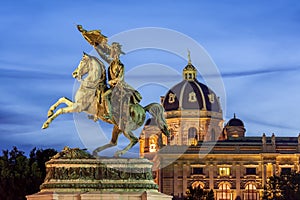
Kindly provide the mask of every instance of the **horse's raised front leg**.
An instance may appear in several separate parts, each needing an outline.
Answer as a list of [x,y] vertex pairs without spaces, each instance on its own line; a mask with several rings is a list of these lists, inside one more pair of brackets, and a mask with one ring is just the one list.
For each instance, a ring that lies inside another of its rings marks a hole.
[[106,149],[117,145],[117,143],[118,137],[121,132],[122,131],[118,128],[119,127],[115,125],[112,132],[112,137],[110,143],[107,144],[103,146],[96,148],[93,152],[93,156],[95,157],[99,157],[98,153]]
[[48,118],[52,116],[53,115],[55,110],[59,105],[63,103],[67,105],[69,107],[71,107],[73,104],[73,102],[67,98],[65,97],[61,97],[58,101],[51,106],[48,111]]
[[48,128],[50,123],[57,117],[62,114],[69,113],[77,112],[81,112],[83,108],[77,104],[71,102],[70,106],[68,107],[58,109],[53,115],[48,118],[44,124],[43,123],[42,129],[44,129]]
[[115,152],[114,157],[119,157],[124,154],[130,149],[138,142],[138,138],[135,136],[134,135],[131,131],[125,131],[127,132],[123,132],[124,136],[130,140],[130,143],[122,150],[116,151],[116,154]]

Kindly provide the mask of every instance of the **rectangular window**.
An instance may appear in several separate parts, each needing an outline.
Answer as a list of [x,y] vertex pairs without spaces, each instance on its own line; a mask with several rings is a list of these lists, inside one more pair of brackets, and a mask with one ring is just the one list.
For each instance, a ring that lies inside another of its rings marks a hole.
[[230,176],[230,168],[228,167],[220,167],[219,170],[219,175],[222,176]]
[[192,172],[194,174],[205,174],[203,172],[203,168],[201,167],[193,167]]
[[246,168],[246,175],[256,175],[256,168]]
[[291,168],[281,168],[281,174],[287,174],[291,173]]
[[152,152],[156,152],[156,145],[154,144],[150,144],[150,148],[149,151]]

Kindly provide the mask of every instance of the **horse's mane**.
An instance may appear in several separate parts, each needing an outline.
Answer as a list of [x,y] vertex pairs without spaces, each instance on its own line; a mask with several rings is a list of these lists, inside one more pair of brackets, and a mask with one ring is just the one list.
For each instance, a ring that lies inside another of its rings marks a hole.
[[105,66],[102,61],[98,58],[94,56],[89,55],[89,58],[97,60],[95,61],[98,62],[100,67],[102,71],[102,76],[104,80],[102,80],[106,83],[107,80],[106,75],[106,70]]

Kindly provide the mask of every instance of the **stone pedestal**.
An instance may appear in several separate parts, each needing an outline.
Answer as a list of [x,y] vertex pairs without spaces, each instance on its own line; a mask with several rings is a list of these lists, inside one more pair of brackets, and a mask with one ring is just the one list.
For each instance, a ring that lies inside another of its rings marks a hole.
[[99,200],[118,200],[122,199],[145,200],[158,200],[160,199],[171,200],[172,197],[158,192],[158,186],[153,182],[151,167],[152,167],[152,163],[146,159],[127,159],[117,158],[101,159],[85,158],[81,159],[67,158],[59,158],[57,159],[52,159],[46,163],[47,174],[44,182],[40,187],[41,191],[35,194],[27,196],[27,200]]

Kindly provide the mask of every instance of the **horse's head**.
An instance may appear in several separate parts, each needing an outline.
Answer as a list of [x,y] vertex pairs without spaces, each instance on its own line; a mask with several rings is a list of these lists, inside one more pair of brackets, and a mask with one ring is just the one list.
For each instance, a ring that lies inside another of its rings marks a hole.
[[83,51],[83,55],[82,59],[79,64],[77,68],[76,68],[72,74],[73,77],[79,80],[81,80],[84,75],[88,73],[89,69],[90,60],[90,56],[84,52]]

